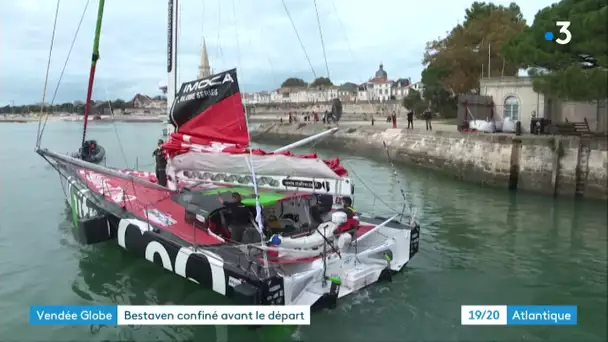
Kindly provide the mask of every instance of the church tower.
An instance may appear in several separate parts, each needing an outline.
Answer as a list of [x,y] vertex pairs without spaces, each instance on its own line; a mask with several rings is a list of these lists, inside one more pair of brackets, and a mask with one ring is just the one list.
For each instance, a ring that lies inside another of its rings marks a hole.
[[210,76],[211,74],[211,70],[209,62],[208,54],[205,40],[203,40],[203,42],[201,58],[200,67],[199,65],[198,79],[199,79]]

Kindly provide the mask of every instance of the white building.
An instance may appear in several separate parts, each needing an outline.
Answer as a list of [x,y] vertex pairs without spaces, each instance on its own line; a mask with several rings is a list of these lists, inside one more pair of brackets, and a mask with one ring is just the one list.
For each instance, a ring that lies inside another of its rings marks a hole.
[[545,118],[555,123],[563,122],[567,120],[571,122],[581,122],[586,119],[592,131],[602,132],[607,130],[608,109],[606,105],[607,100],[596,102],[585,102],[563,101],[533,91],[532,78],[514,76],[512,77],[504,77],[482,78],[480,82],[480,95],[492,96],[494,118],[499,120],[508,117],[516,121],[521,121],[523,131],[529,131],[529,127],[532,117]]
[[368,81],[360,85],[358,89],[357,101],[376,101],[385,102],[391,100],[402,100],[407,95],[411,81],[408,79],[399,79],[395,81],[388,79],[388,73],[383,69],[383,64],[379,64],[379,69],[375,72],[375,76]]
[[303,104],[322,103],[331,101],[332,99],[339,98],[344,102],[374,101],[383,102],[394,100],[401,101],[408,93],[409,89],[416,89],[422,91],[423,85],[419,82],[412,85],[410,79],[401,78],[395,81],[388,79],[387,73],[384,69],[382,64],[380,64],[375,76],[368,81],[360,85],[348,82],[340,86],[324,87],[295,87],[283,88],[268,92],[260,92],[243,94],[243,101],[248,104],[295,103]]

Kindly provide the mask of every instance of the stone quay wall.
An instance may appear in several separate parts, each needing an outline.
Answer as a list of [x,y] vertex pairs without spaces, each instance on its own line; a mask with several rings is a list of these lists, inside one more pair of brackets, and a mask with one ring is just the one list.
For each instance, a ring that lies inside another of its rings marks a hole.
[[[608,144],[605,138],[582,139],[578,137],[552,136],[519,136],[504,134],[471,134],[445,131],[423,132],[409,131],[405,129],[385,129],[367,126],[341,128],[335,134],[320,141],[317,145],[329,145],[333,148],[343,148],[378,156],[386,156],[383,141],[387,144],[389,153],[394,162],[420,166],[448,173],[461,180],[490,185],[502,188],[527,190],[552,195],[559,195],[608,200]],[[251,131],[255,141],[279,142],[287,144],[313,135],[332,127],[318,124],[276,124],[266,123]]]
[[[398,114],[405,114],[405,109],[401,106],[399,102],[393,102],[389,103],[360,103],[356,104],[350,103],[343,103],[343,117],[352,120],[369,120],[373,116],[381,115],[384,113],[390,114],[393,110]],[[251,108],[255,108],[250,114],[253,119],[257,115],[266,115],[287,116],[289,112],[298,115],[302,115],[306,113],[318,112],[320,114],[331,109],[331,105],[324,103],[311,105],[307,104],[299,104],[277,105],[273,106],[269,105],[250,105]]]

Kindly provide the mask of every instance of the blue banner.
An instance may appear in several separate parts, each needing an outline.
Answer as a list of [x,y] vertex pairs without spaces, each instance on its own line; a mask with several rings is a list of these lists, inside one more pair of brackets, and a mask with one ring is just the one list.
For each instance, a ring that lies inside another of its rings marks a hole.
[[507,305],[507,325],[577,325],[577,306],[540,305],[520,306]]
[[113,305],[109,306],[101,305],[86,306],[72,305],[43,305],[39,306],[30,306],[30,316],[29,320],[31,325],[88,325],[92,324],[117,325],[117,306]]

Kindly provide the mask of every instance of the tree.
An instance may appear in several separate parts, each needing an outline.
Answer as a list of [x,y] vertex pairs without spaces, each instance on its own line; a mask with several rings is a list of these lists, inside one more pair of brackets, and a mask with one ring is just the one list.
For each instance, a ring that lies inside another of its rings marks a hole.
[[423,71],[421,81],[424,85],[422,97],[430,104],[431,109],[435,112],[440,113],[442,117],[456,117],[457,113],[457,100],[456,96],[446,89],[441,80],[448,75],[449,71],[444,68],[437,67],[433,64],[429,64]]
[[[604,99],[608,96],[607,92],[608,74],[608,27],[606,23],[608,15],[608,6],[604,0],[564,0],[543,9],[536,14],[533,24],[507,42],[504,49],[509,58],[530,69],[529,73],[534,79],[534,88],[537,92],[550,95],[567,100],[578,100],[583,101]],[[571,39],[569,43],[562,45],[555,42],[557,38],[565,39],[566,35],[560,32],[560,27],[555,22],[567,20],[571,23],[566,29],[571,33]],[[552,32],[555,38],[549,41],[545,39],[545,32]]]
[[299,78],[291,77],[287,79],[281,84],[282,89],[283,88],[300,87],[307,87],[308,85],[305,81]]
[[111,106],[112,104],[112,109],[125,109],[126,107],[126,103],[124,100],[120,99],[116,99],[115,101],[112,101]]
[[419,92],[413,89],[410,89],[407,95],[403,100],[403,106],[409,110],[416,112],[414,113],[419,113],[423,111],[427,108],[427,105]]
[[310,87],[329,87],[333,86],[333,84],[329,78],[325,77],[317,77],[310,85]]
[[[520,66],[506,58],[502,50],[503,45],[517,33],[523,31],[525,23],[519,7],[513,2],[507,7],[481,2],[475,2],[465,12],[465,19],[464,23],[455,27],[445,38],[427,43],[423,63],[427,68],[431,65],[441,71],[441,78],[440,82],[448,92],[454,94],[470,92],[479,88],[479,82],[483,68],[485,74],[496,75],[516,75]],[[488,59],[493,62],[488,68]]]

